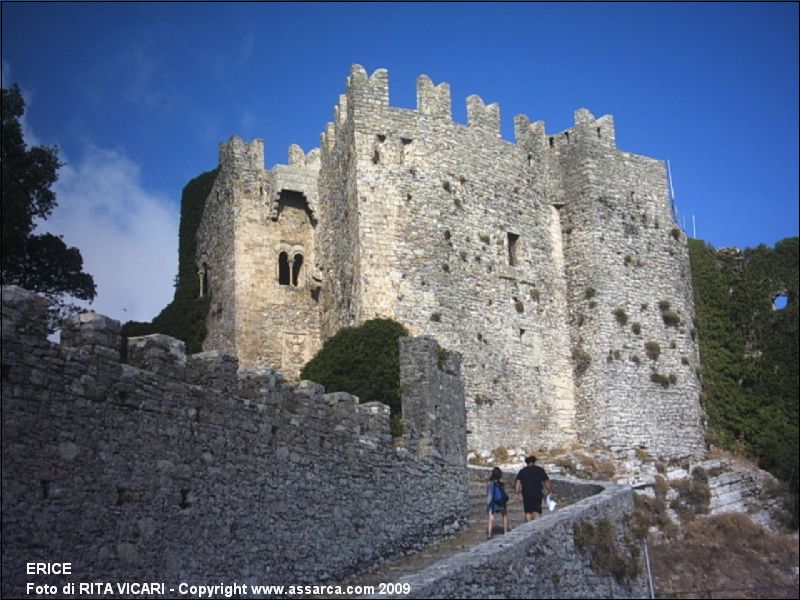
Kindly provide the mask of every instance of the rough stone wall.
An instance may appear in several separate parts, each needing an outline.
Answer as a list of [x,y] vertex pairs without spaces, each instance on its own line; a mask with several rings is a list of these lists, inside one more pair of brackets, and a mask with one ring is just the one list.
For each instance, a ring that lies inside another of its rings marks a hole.
[[618,151],[606,141],[607,131],[585,111],[577,111],[575,128],[557,136],[551,160],[561,168],[564,206],[560,208],[568,289],[578,422],[583,440],[618,449],[640,447],[657,456],[701,455],[704,451],[702,412],[700,402],[699,355],[693,322],[694,314],[686,239],[673,219],[665,164],[659,161]]
[[320,211],[320,223],[317,237],[318,265],[323,277],[323,288],[321,298],[321,330],[324,337],[332,337],[341,327],[356,325],[358,272],[361,250],[358,241],[358,231],[359,215],[356,194],[355,164],[351,152],[354,134],[352,108],[347,95],[342,94],[334,110],[334,121],[327,124],[321,139],[321,169],[319,179]]
[[[65,322],[60,346],[46,341],[45,300],[18,288],[3,288],[2,323],[2,459],[3,597],[21,597],[27,580],[25,562],[71,561],[75,580],[238,582],[253,584],[314,583],[341,579],[390,556],[428,543],[460,527],[468,510],[465,458],[445,451],[425,455],[392,446],[387,407],[357,404],[357,399],[345,393],[327,394],[315,383],[288,384],[280,373],[261,366],[237,371],[237,359],[213,351],[185,357],[182,342],[160,335],[130,339],[129,364],[119,363],[119,323],[92,313]],[[438,421],[446,421],[454,401],[451,390],[444,399],[430,383],[422,385],[436,395],[426,401]],[[409,343],[401,356],[402,364],[419,364],[429,352],[428,343]],[[462,416],[447,435],[461,435],[460,448],[466,445]]]
[[[461,362],[460,355],[442,352],[434,339],[428,337],[400,338],[401,355],[409,358],[401,363],[400,378],[402,382],[404,441],[405,448],[422,456],[433,455],[457,465],[466,455],[466,414],[464,406],[464,389],[460,373]],[[440,415],[448,415],[444,420]]]
[[[296,146],[291,147],[289,165],[279,165],[269,171],[264,168],[263,141],[257,140],[247,144],[235,136],[220,146],[220,173],[209,197],[209,202],[198,232],[198,267],[206,263],[213,299],[207,320],[208,334],[203,348],[235,352],[243,366],[270,364],[278,366],[289,376],[296,377],[302,367],[320,348],[319,291],[321,279],[315,267],[314,210],[318,205],[317,184],[319,169],[319,151],[313,151],[306,155]],[[279,261],[281,253],[285,253],[289,266],[289,282],[279,280]],[[302,257],[302,266],[295,281],[291,268],[298,255]]]
[[[600,492],[560,509],[546,518],[518,526],[510,532],[431,566],[398,582],[410,584],[414,598],[649,598],[645,563],[640,543],[630,533],[629,516],[634,507],[633,494],[630,488],[596,481],[591,485],[572,480],[554,480],[558,490],[565,488],[599,488]],[[629,567],[629,576],[619,578],[602,567],[602,562],[594,560],[592,544],[581,545],[575,533],[583,524],[590,523],[595,526],[601,521],[607,521],[615,530],[614,547],[602,549]]]
[[[356,64],[321,139],[316,189],[313,168],[304,170],[304,192],[317,223],[313,228],[314,260],[320,276],[319,304],[293,304],[288,297],[282,307],[257,301],[274,281],[245,271],[241,262],[269,244],[268,223],[235,231],[246,251],[236,253],[237,306],[246,301],[250,307],[240,337],[249,339],[247,351],[237,341],[236,352],[245,365],[254,357],[269,358],[267,337],[278,325],[269,311],[291,314],[298,334],[306,330],[310,348],[344,327],[378,316],[398,319],[416,335],[429,334],[462,354],[470,448],[486,451],[504,447],[531,451],[581,440],[618,448],[643,447],[653,454],[669,457],[704,453],[697,346],[692,325],[693,311],[686,240],[673,221],[664,163],[617,150],[612,117],[595,118],[585,109],[575,112],[575,127],[558,134],[546,134],[544,124],[520,115],[515,118],[515,144],[501,139],[499,107],[472,95],[467,100],[468,124],[453,122],[449,85],[418,78],[416,110],[391,107],[387,71],[380,69],[370,75]],[[305,157],[293,146],[290,164],[271,170],[273,196],[286,172]],[[285,352],[277,364],[292,373],[296,365],[285,363]],[[206,348],[215,348],[218,338],[210,336]]]
[[220,170],[205,203],[203,216],[198,227],[196,257],[198,272],[205,275],[206,287],[201,293],[211,295],[212,299],[206,320],[207,332],[203,346],[236,355],[235,335],[235,274],[236,270],[234,244],[235,213],[233,207],[233,182],[236,178],[235,150],[241,155],[242,148],[237,138],[233,138],[229,144],[220,144],[219,158]]
[[[478,447],[520,446],[531,447],[566,441],[575,430],[571,380],[566,383],[562,374],[569,371],[569,347],[563,303],[551,291],[557,288],[557,275],[551,265],[555,249],[550,236],[551,214],[534,182],[536,165],[528,162],[526,154],[500,138],[499,109],[475,96],[468,99],[469,123],[465,126],[452,121],[448,85],[436,86],[424,75],[417,82],[418,110],[389,107],[387,74],[379,70],[370,77],[357,66],[348,80],[347,104],[352,114],[354,133],[350,163],[355,165],[359,249],[356,321],[384,315],[400,320],[415,333],[430,333],[448,348],[457,348],[464,356],[463,368],[471,445]],[[510,265],[509,233],[518,236],[514,265]]]

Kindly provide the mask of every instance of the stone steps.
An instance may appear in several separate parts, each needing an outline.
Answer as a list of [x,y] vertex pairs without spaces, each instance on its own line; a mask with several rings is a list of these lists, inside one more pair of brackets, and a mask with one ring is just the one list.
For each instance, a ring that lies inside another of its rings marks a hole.
[[[468,529],[453,538],[444,541],[411,555],[387,562],[376,570],[355,578],[348,583],[352,585],[376,585],[381,582],[386,583],[396,582],[403,577],[413,574],[435,563],[467,550],[486,541],[486,526],[487,522],[486,503],[486,481],[469,481],[469,497],[470,511],[467,518]],[[513,502],[513,486],[506,482],[506,489],[512,499],[509,505],[509,516],[511,529],[524,523],[524,517],[521,502]],[[494,519],[493,536],[503,536],[502,517]],[[549,518],[549,513],[545,510],[542,518]],[[563,505],[571,503],[566,501]]]

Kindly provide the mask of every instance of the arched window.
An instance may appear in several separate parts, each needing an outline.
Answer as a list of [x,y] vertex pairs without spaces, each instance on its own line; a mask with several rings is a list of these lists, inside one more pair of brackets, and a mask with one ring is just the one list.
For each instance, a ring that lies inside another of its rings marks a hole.
[[279,285],[290,285],[290,267],[288,259],[288,256],[286,252],[281,252],[279,256],[278,272],[279,280]]
[[297,287],[300,280],[302,270],[303,260],[303,256],[300,254],[296,254],[293,261],[292,268],[292,285]]

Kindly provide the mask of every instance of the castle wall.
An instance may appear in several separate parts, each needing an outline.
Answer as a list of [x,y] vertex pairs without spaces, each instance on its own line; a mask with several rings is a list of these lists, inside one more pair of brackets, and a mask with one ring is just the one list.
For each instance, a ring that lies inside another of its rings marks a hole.
[[[2,296],[2,459],[3,597],[22,597],[27,580],[25,562],[71,561],[74,573],[66,580],[93,581],[237,582],[251,584],[311,584],[340,580],[388,556],[417,548],[460,528],[467,510],[466,460],[436,442],[427,456],[392,446],[387,406],[361,405],[348,393],[327,394],[314,383],[287,384],[280,374],[266,367],[237,370],[237,359],[213,351],[185,357],[182,342],[160,335],[130,338],[129,364],[119,363],[119,323],[91,313],[66,321],[60,346],[46,341],[45,300],[19,288],[5,287]],[[438,386],[421,383],[433,396],[412,398],[439,422],[447,422],[452,410],[455,382],[442,398]],[[407,342],[400,363],[420,365],[431,352],[429,340]],[[456,415],[446,437],[464,439],[463,418]],[[49,577],[47,583],[63,585],[65,578]],[[448,364],[458,374],[457,360]]]
[[[311,359],[321,345],[318,291],[312,296],[316,283],[314,228],[317,220],[312,210],[318,206],[317,183],[319,168],[319,152],[304,155],[299,148],[293,146],[290,165],[280,165],[268,172],[264,167],[263,143],[260,139],[248,144],[235,137],[220,148],[220,172],[198,232],[198,256],[205,252],[213,265],[223,267],[212,269],[211,292],[217,291],[207,318],[208,335],[203,348],[235,352],[243,366],[278,365],[289,376],[296,377],[304,364]],[[288,281],[279,281],[279,256],[284,252],[291,262],[301,255],[302,267],[296,280],[290,272]]]
[[[418,82],[418,111],[388,107],[388,83],[379,71],[370,78],[356,67],[349,81],[347,101],[353,115],[354,138],[351,161],[356,164],[360,293],[358,321],[384,315],[400,320],[415,333],[431,333],[447,348],[457,349],[464,357],[463,368],[471,447],[490,448],[519,446],[528,449],[562,441],[575,431],[571,381],[561,375],[569,370],[569,349],[566,321],[556,289],[559,275],[553,267],[554,246],[550,235],[552,215],[535,183],[537,166],[512,144],[499,138],[499,110],[475,97],[469,98],[469,123],[465,126],[451,121],[449,89],[422,76]],[[510,265],[510,236],[517,236],[515,266]]]
[[205,273],[206,289],[201,292],[211,297],[206,323],[207,332],[203,344],[204,348],[211,348],[236,355],[235,336],[235,272],[233,186],[228,183],[233,177],[233,172],[221,169],[206,200],[203,214],[196,236],[197,243],[196,260],[199,274]]
[[[590,487],[592,495],[567,506],[559,507],[555,513],[544,518],[517,526],[507,534],[432,565],[412,575],[400,579],[397,583],[410,585],[414,598],[649,598],[646,566],[640,543],[631,532],[631,514],[634,509],[633,491],[629,488],[607,482],[592,482],[556,477],[553,482],[561,499],[574,490],[584,496]],[[588,524],[598,528],[601,523],[613,532],[613,546],[604,545],[598,549],[598,539],[582,543],[580,529]],[[470,476],[486,481],[488,473],[470,469]],[[597,550],[613,560],[600,561],[593,558]],[[608,572],[611,564],[617,569],[617,573]]]
[[324,338],[332,336],[342,327],[357,325],[360,278],[359,274],[361,251],[358,234],[360,216],[357,197],[355,163],[352,153],[354,134],[352,108],[346,95],[342,95],[334,111],[334,121],[328,124],[321,140],[321,169],[319,179],[320,211],[320,223],[316,237],[318,249],[318,265],[324,280],[321,296],[321,331]]
[[[515,144],[501,139],[499,107],[473,95],[467,99],[467,125],[453,122],[449,85],[418,78],[416,110],[390,107],[387,71],[380,69],[370,75],[356,64],[322,137],[318,160],[292,146],[289,165],[263,171],[271,204],[266,209],[244,192],[238,194],[234,222],[235,344],[222,345],[212,323],[206,348],[234,348],[244,365],[272,362],[292,375],[325,339],[341,329],[377,316],[398,319],[415,334],[429,334],[462,354],[470,448],[484,452],[503,448],[524,453],[581,440],[621,448],[641,446],[658,455],[675,456],[704,453],[697,346],[692,326],[693,312],[686,238],[672,220],[664,163],[617,150],[613,119],[577,110],[573,129],[549,135],[542,124],[519,114],[515,119]],[[306,294],[275,294],[267,267],[275,264],[274,247],[297,227],[280,223],[279,198],[290,186],[301,188],[313,218],[314,266],[318,271],[318,294],[311,303]],[[240,141],[230,149],[242,162],[227,185],[244,190],[254,153]],[[290,360],[287,347],[300,348]],[[287,332],[286,321],[298,325]]]
[[[412,575],[400,579],[397,583],[409,585],[415,598],[644,598],[649,596],[646,566],[640,543],[631,533],[631,514],[634,508],[632,489],[612,484],[600,483],[601,492],[558,510],[547,518],[520,525],[501,537],[434,564]],[[580,530],[588,524],[596,528],[607,526],[613,533],[613,546],[598,547],[600,537],[582,543]],[[602,569],[603,561],[593,560],[593,552],[599,552],[608,557]],[[572,485],[560,480],[554,483],[559,486]],[[610,565],[617,569],[617,574],[609,572]],[[623,567],[627,568],[628,577],[624,576]]]
[[564,249],[569,292],[570,322],[575,373],[578,426],[585,441],[620,449],[641,447],[656,455],[670,457],[704,453],[702,410],[700,405],[699,356],[693,325],[694,314],[686,239],[673,219],[665,164],[659,161],[618,151],[603,141],[603,131],[576,115],[576,127],[560,137],[561,143],[554,148],[553,159],[562,171],[564,205],[561,211]]

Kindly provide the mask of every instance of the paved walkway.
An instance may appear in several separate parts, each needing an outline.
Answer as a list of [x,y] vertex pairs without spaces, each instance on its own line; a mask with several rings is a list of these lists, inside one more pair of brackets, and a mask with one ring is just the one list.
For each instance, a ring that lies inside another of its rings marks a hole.
[[[386,563],[374,571],[359,576],[348,582],[353,585],[371,585],[375,586],[379,583],[395,583],[403,577],[417,572],[431,565],[486,541],[487,516],[486,511],[486,482],[471,482],[469,487],[470,511],[468,518],[469,529],[454,537],[410,555]],[[509,516],[511,529],[524,523],[524,516],[521,502],[514,502],[514,494],[510,493],[512,500],[509,504]],[[502,518],[495,517],[493,538],[503,535]],[[548,518],[549,514],[546,507],[542,518]],[[507,485],[507,490],[512,491],[511,487]],[[564,506],[572,502],[565,501]],[[555,492],[558,498],[557,488]]]

